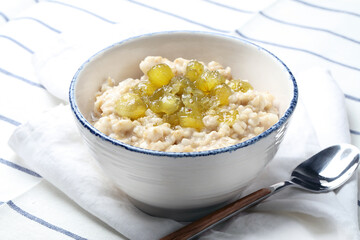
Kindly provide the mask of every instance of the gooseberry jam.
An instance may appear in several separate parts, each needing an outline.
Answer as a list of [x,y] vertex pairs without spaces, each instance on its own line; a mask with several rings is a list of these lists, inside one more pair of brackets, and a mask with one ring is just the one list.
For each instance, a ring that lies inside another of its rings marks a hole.
[[217,70],[211,71],[206,69],[202,63],[196,60],[192,60],[187,64],[185,74],[175,75],[172,70],[168,65],[163,63],[154,65],[147,73],[148,80],[139,83],[127,93],[121,96],[116,102],[115,110],[118,115],[122,117],[127,117],[133,120],[143,117],[147,109],[150,109],[166,122],[173,126],[191,127],[200,130],[204,127],[202,119],[211,109],[213,114],[218,114],[218,121],[225,121],[230,125],[234,122],[231,120],[237,112],[229,113],[220,113],[216,108],[229,104],[229,97],[236,91],[246,92],[253,88],[249,82],[236,79],[235,80],[227,79]]

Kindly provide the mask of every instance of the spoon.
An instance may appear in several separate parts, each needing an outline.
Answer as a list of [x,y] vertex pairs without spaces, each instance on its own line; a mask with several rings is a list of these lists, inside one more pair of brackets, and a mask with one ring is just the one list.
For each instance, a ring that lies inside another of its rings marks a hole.
[[348,144],[341,144],[329,147],[314,155],[296,167],[291,174],[291,180],[284,181],[259,190],[248,195],[224,207],[219,209],[212,213],[160,239],[161,240],[176,240],[191,239],[198,236],[202,233],[218,224],[227,220],[242,211],[257,204],[285,187],[292,186],[318,193],[331,191],[341,186],[353,175],[359,164],[359,159],[360,153],[359,149],[352,145]]

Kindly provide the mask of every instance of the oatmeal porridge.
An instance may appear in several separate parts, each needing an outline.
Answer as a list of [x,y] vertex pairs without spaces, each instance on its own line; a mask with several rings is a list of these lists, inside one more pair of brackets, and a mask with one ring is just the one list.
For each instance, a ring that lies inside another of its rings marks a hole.
[[221,148],[242,142],[260,134],[278,121],[278,110],[274,102],[274,98],[270,93],[256,91],[248,81],[232,78],[230,67],[225,67],[214,61],[207,64],[196,60],[189,60],[178,58],[172,61],[162,57],[148,56],[140,64],[140,68],[144,75],[139,79],[128,78],[118,83],[110,77],[104,82],[96,96],[93,115],[93,125],[103,133],[113,138],[137,147],[154,150],[172,152],[181,152],[202,151]]

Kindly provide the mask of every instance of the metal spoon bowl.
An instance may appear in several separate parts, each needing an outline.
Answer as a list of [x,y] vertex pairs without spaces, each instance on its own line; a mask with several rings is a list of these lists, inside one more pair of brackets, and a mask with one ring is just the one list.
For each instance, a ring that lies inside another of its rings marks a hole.
[[359,149],[352,145],[348,144],[341,144],[329,147],[314,155],[296,167],[291,174],[291,180],[278,183],[266,188],[263,188],[244,197],[196,221],[160,239],[162,240],[191,239],[198,236],[202,233],[220,223],[225,221],[240,212],[248,208],[257,204],[280,190],[288,186],[292,186],[315,192],[327,192],[335,189],[339,187],[349,180],[359,165],[360,153]]

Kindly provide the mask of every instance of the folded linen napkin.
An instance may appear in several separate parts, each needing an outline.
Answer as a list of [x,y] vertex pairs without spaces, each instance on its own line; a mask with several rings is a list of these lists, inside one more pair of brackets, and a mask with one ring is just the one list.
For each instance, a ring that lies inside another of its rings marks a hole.
[[[124,193],[117,189],[87,151],[76,128],[74,119],[68,105],[61,105],[18,127],[9,140],[9,144],[29,168],[34,170],[76,202],[80,206],[106,223],[130,239],[158,239],[183,225],[173,220],[152,217],[136,209],[127,199]],[[248,211],[240,214],[229,221],[204,235],[201,239],[286,239],[290,238],[295,239],[359,239],[357,212],[357,176],[354,176],[348,183],[338,190],[328,193],[316,194],[294,189],[287,189]],[[344,142],[349,142],[349,133],[343,95],[329,74],[321,70],[312,70],[297,77],[299,84],[300,99],[296,110],[291,120],[289,128],[277,155],[252,185],[245,190],[244,194],[280,181],[286,180],[295,166],[309,156],[329,145]]]

